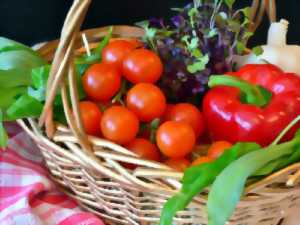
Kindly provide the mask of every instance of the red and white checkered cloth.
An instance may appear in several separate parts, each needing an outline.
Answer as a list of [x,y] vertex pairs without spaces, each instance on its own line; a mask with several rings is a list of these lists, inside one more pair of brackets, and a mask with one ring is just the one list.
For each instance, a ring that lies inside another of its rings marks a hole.
[[7,149],[0,149],[0,224],[3,225],[105,225],[100,219],[89,213],[83,212],[73,200],[56,190],[54,183],[49,180],[46,170],[43,165],[43,159],[37,147],[25,133],[14,123],[11,123],[6,125],[10,138]]

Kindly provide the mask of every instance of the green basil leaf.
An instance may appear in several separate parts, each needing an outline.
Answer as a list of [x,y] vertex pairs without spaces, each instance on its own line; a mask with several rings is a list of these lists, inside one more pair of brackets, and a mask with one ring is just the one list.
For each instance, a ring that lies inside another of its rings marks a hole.
[[0,108],[0,147],[2,147],[2,148],[7,146],[8,138],[8,136],[3,124],[3,118],[4,120],[2,111]]
[[35,68],[46,64],[46,61],[40,57],[37,56],[27,51],[23,50],[14,50],[10,51],[0,52],[0,70],[20,69],[24,70],[25,73],[29,72],[30,73],[32,68]]
[[39,56],[38,53],[29,47],[20,43],[9,39],[4,37],[0,37],[0,53],[3,52],[15,50],[24,50],[34,55]]
[[34,98],[33,98],[27,94],[24,94],[15,101],[7,110],[7,114],[9,118],[9,119],[14,120],[24,118],[33,117],[38,117],[40,114],[43,108],[43,104]]
[[260,148],[260,146],[255,143],[236,143],[233,147],[229,149],[220,157],[213,162],[191,167],[185,170],[184,176],[182,180],[182,187],[179,193],[174,196],[167,201],[163,208],[161,215],[160,221],[160,225],[168,225],[172,224],[172,220],[176,213],[176,212],[184,209],[192,199],[192,198],[198,194],[211,184],[223,169],[231,163],[243,155]]
[[279,158],[292,154],[295,146],[300,147],[300,138],[298,137],[287,143],[284,143],[276,146],[272,146],[252,152],[243,156],[239,159],[233,162],[222,171],[215,180],[209,193],[207,206],[208,208],[208,215],[209,221],[208,225],[224,225],[233,213],[236,206],[243,192],[244,188],[247,178],[266,165],[270,162]]
[[17,97],[25,93],[26,93],[27,89],[26,87],[15,87],[13,88],[0,88],[0,107],[1,109],[5,109],[9,107],[16,99],[16,97]]
[[238,41],[236,46],[237,52],[240,56],[243,52],[244,54],[244,52],[246,48],[245,44],[243,42],[239,41]]
[[15,69],[10,69],[8,70],[0,70],[0,87],[3,88],[11,88],[21,86],[29,86],[31,83],[31,79],[29,70]]
[[230,8],[232,8],[235,1],[236,0],[225,0],[225,4]]
[[32,69],[31,75],[32,83],[33,87],[37,89],[43,87],[43,88],[47,86],[47,82],[49,75],[51,66],[50,65],[47,65],[43,66]]

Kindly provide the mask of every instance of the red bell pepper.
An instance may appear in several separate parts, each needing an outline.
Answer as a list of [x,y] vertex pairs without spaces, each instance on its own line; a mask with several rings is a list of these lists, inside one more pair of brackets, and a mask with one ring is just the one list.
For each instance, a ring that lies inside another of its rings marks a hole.
[[[275,66],[268,64],[263,65],[246,65],[237,72],[231,73],[228,75],[219,75],[211,76],[209,82],[210,89],[204,98],[203,103],[203,110],[205,119],[210,133],[213,140],[225,140],[233,143],[241,141],[253,141],[263,146],[270,144],[290,122],[300,114],[300,77],[291,73],[285,73]],[[283,139],[290,139],[295,132],[300,126],[299,122]]]

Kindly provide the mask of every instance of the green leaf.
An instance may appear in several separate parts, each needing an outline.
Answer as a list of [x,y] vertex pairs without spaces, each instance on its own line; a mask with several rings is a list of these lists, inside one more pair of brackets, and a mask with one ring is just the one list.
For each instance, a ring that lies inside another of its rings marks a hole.
[[28,95],[34,98],[40,102],[46,101],[45,100],[45,90],[44,88],[34,89],[32,87],[28,87],[28,92],[27,90]]
[[7,70],[0,70],[0,87],[3,88],[11,88],[21,86],[29,86],[31,83],[31,79],[29,70],[24,71],[23,69],[11,69]]
[[43,88],[47,86],[47,82],[49,75],[51,66],[50,65],[46,65],[41,67],[35,68],[33,69],[31,73],[32,84],[34,88],[38,89],[43,87]]
[[16,97],[17,97],[25,93],[26,93],[27,89],[28,88],[24,87],[20,86],[22,87],[6,88],[0,88],[0,107],[1,109],[5,109],[9,107],[16,99]]
[[30,53],[39,57],[40,57],[38,53],[29,47],[20,43],[9,39],[4,37],[0,37],[0,53],[3,52],[15,50],[24,50]]
[[192,198],[198,194],[211,184],[222,170],[231,163],[243,155],[260,148],[260,146],[255,143],[236,143],[233,147],[229,149],[220,157],[213,162],[191,167],[185,170],[184,176],[182,182],[182,187],[179,193],[174,196],[167,201],[163,208],[161,215],[160,221],[160,225],[168,225],[172,224],[172,220],[176,213],[176,212],[184,209],[192,199]]
[[242,12],[246,18],[250,18],[251,12],[251,7],[246,7],[240,10],[242,11]]
[[239,33],[240,29],[241,29],[241,25],[239,21],[237,20],[229,19],[227,20],[228,28],[229,30],[235,33]]
[[215,28],[211,29],[209,29],[209,32],[205,35],[206,36],[204,37],[211,38],[217,35],[218,34],[218,30]]
[[263,54],[263,48],[261,46],[257,46],[253,48],[252,47],[252,52],[257,56],[259,56]]
[[46,61],[40,57],[37,56],[27,51],[23,50],[14,50],[10,51],[0,52],[0,70],[20,69],[24,70],[25,73],[30,72],[32,68],[38,67],[46,64]]
[[264,149],[261,149],[250,153],[233,162],[220,173],[214,182],[210,191],[208,198],[208,213],[209,221],[208,225],[224,225],[233,213],[236,206],[243,192],[244,188],[247,178],[266,165],[270,162],[279,158],[292,154],[295,146],[299,147],[300,141],[299,137],[291,141],[286,143],[275,146],[271,146]]
[[33,98],[27,94],[24,94],[15,101],[7,110],[7,114],[9,118],[9,119],[14,120],[23,118],[34,117],[38,117],[40,114],[43,108],[43,104],[34,98]]
[[246,48],[245,44],[243,42],[239,41],[238,41],[236,46],[237,52],[239,55],[243,54],[245,52]]
[[7,146],[8,138],[8,136],[3,124],[3,114],[1,108],[0,109],[0,147],[3,148]]
[[243,35],[243,39],[248,39],[253,36],[254,33],[252,32],[246,31]]
[[207,54],[203,56],[204,57],[198,58],[198,60],[194,63],[192,64],[187,66],[187,69],[189,72],[195,74],[193,73],[199,72],[205,69],[208,62],[209,62],[209,58]]
[[161,120],[157,118],[158,119],[155,119],[151,122],[150,127],[150,141],[153,143],[155,143],[155,138],[157,130],[161,122]]
[[236,0],[224,0],[225,4],[231,9],[235,1]]

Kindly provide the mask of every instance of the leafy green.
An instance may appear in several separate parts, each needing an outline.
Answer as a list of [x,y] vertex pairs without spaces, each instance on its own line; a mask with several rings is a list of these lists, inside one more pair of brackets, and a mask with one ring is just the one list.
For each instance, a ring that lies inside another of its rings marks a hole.
[[229,8],[232,8],[235,1],[236,0],[224,0],[224,1]]
[[1,108],[0,110],[0,147],[6,147],[7,145],[8,140],[8,136],[4,127],[3,122],[3,114]]
[[207,54],[202,57],[199,57],[196,62],[195,62],[192,64],[187,66],[187,70],[191,73],[193,73],[193,74],[201,71],[205,69],[208,62],[209,62],[209,58]]
[[32,117],[38,117],[40,114],[43,108],[43,104],[34,98],[33,98],[27,94],[25,94],[20,97],[7,109],[7,113],[8,117],[10,120],[14,120],[23,118]]
[[31,80],[30,73],[24,73],[24,70],[20,69],[10,69],[8,70],[0,70],[0,87],[3,88],[11,88],[21,86],[27,86],[31,84]]
[[223,155],[213,162],[191,167],[186,170],[182,182],[182,187],[179,193],[172,197],[167,202],[164,206],[161,214],[160,225],[169,225],[172,223],[172,219],[175,215],[177,211],[182,210],[187,206],[194,196],[203,191],[203,189],[211,184],[222,170],[231,163],[242,156],[252,151],[259,149],[261,147],[255,143],[236,143],[233,147],[226,151]]
[[10,106],[15,100],[16,98],[17,97],[25,93],[26,93],[26,87],[20,86],[22,87],[6,88],[0,88],[0,108],[3,110]]
[[28,51],[24,50],[13,50],[11,51],[0,52],[0,69],[3,70],[18,69],[22,69],[24,74],[25,73],[30,72],[33,68],[41,66],[46,64],[45,60],[40,57],[35,55]]
[[209,225],[224,225],[233,213],[236,206],[243,192],[245,184],[248,178],[261,168],[262,168],[272,161],[292,154],[295,150],[300,148],[300,137],[296,137],[291,141],[275,146],[266,147],[265,149],[258,150],[250,153],[233,162],[221,172],[214,182],[208,196],[208,209]]
[[15,50],[24,50],[34,55],[39,56],[38,53],[29,47],[20,43],[9,39],[4,37],[0,37],[0,53],[3,52]]
[[253,48],[252,47],[252,52],[257,56],[259,56],[263,54],[263,48],[261,46],[257,46]]
[[49,76],[51,66],[49,65],[45,65],[45,66],[34,68],[31,73],[32,84],[34,88],[38,89],[44,87],[46,87],[48,78]]

